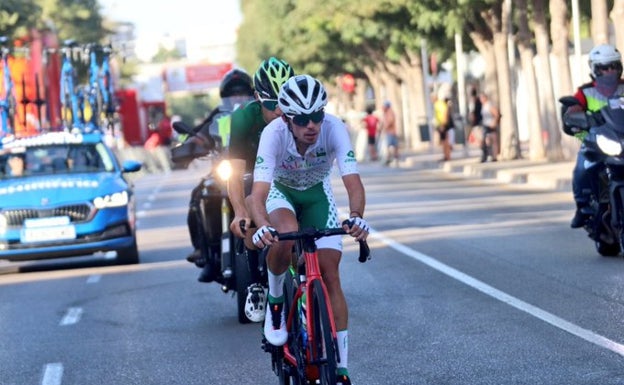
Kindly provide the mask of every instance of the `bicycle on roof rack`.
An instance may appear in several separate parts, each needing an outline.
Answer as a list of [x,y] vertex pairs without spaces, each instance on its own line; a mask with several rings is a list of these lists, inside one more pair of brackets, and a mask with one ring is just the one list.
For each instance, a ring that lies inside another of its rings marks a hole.
[[99,45],[91,43],[84,46],[84,53],[89,64],[89,83],[84,92],[86,93],[91,115],[87,118],[85,114],[85,124],[89,130],[95,130],[99,128],[100,124],[100,116],[102,109],[102,92],[100,88],[99,76],[100,74],[100,67],[98,63],[98,52],[100,49]]
[[[342,227],[325,229],[307,228],[296,232],[278,233],[272,230],[272,235],[277,236],[280,241],[295,240],[295,253],[299,260],[297,273],[292,265],[288,270],[284,285],[284,309],[288,334],[288,340],[284,346],[273,346],[263,337],[263,350],[271,354],[272,367],[279,380],[279,385],[335,385],[337,380],[337,364],[340,360],[337,344],[336,330],[333,313],[326,286],[321,275],[315,240],[327,236],[348,234]],[[363,263],[370,259],[370,250],[366,241],[360,241],[359,261]],[[342,223],[352,227],[351,221],[347,220]]]
[[102,101],[101,110],[104,114],[106,122],[109,127],[112,127],[114,119],[114,114],[116,111],[116,107],[114,93],[114,87],[110,65],[110,59],[113,53],[113,49],[111,44],[102,46],[102,61],[100,67],[100,72],[98,80],[102,98],[101,103]]
[[9,64],[9,56],[11,51],[8,44],[10,39],[6,36],[0,36],[0,51],[2,66],[2,70],[3,74],[2,78],[2,85],[0,95],[0,121],[1,127],[0,136],[5,136],[9,134],[14,134],[14,119],[16,108],[16,101],[14,93],[14,86]]
[[81,94],[75,83],[76,77],[76,72],[73,64],[75,55],[79,54],[81,49],[74,40],[66,40],[60,50],[62,55],[62,59],[60,79],[60,88],[61,116],[63,128],[70,131],[74,129],[83,130],[84,126],[84,117],[81,108]]

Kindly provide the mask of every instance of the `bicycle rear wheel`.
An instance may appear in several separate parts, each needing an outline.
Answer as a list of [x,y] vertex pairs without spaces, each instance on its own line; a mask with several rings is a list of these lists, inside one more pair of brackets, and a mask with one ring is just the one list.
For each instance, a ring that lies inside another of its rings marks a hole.
[[336,346],[332,331],[332,324],[328,305],[328,301],[320,281],[314,280],[309,288],[308,295],[312,295],[312,312],[307,314],[313,318],[307,322],[312,322],[313,333],[315,338],[313,344],[310,348],[312,365],[317,367],[319,380],[321,385],[336,385],[337,358],[336,353]]

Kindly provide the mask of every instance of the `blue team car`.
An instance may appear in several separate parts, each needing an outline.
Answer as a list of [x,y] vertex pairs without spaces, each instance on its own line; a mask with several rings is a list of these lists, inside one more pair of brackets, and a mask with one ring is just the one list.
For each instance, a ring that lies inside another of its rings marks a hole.
[[84,256],[100,252],[116,251],[117,264],[134,264],[139,262],[136,233],[135,199],[131,184],[126,177],[126,173],[140,171],[141,164],[134,161],[119,162],[100,133],[78,134],[63,132],[52,132],[20,138],[9,137],[1,140],[0,147],[0,259],[12,261],[24,261]]

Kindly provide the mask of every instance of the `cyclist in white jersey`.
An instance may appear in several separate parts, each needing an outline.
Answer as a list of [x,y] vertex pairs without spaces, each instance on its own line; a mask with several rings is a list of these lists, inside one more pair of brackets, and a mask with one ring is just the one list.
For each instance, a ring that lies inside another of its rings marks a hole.
[[[357,240],[366,240],[369,228],[363,217],[365,205],[365,194],[347,129],[340,119],[323,111],[328,101],[326,91],[319,81],[308,75],[300,75],[290,78],[280,89],[278,100],[280,109],[283,113],[282,119],[276,119],[264,128],[260,141],[254,171],[254,184],[248,201],[253,219],[258,228],[253,237],[254,244],[258,247],[272,246],[267,255],[269,290],[269,304],[265,318],[264,333],[270,344],[282,346],[287,340],[283,307],[283,284],[287,268],[291,262],[292,241],[278,242],[269,231],[274,229],[278,232],[288,232],[311,226],[322,228],[340,226],[330,182],[331,167],[336,159],[349,200],[350,217],[354,225],[347,231]],[[317,243],[321,272],[328,289],[337,331],[340,360],[338,367],[338,384],[351,385],[347,369],[348,343],[347,335],[348,313],[346,301],[340,284],[339,265],[342,247],[341,236],[323,237]]]

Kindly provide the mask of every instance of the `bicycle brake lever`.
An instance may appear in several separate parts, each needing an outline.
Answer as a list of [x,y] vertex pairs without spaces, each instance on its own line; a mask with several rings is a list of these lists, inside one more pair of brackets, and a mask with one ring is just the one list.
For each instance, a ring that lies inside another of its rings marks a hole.
[[371,259],[370,250],[370,249],[366,241],[362,240],[363,241],[358,241],[360,246],[360,250],[358,260],[361,264]]
[[[369,246],[365,240],[360,240],[362,241],[358,241],[360,246],[358,261],[362,263],[366,262],[366,261],[371,259],[370,250]],[[353,224],[352,220],[347,219],[342,222],[343,227],[345,225],[351,227]]]

